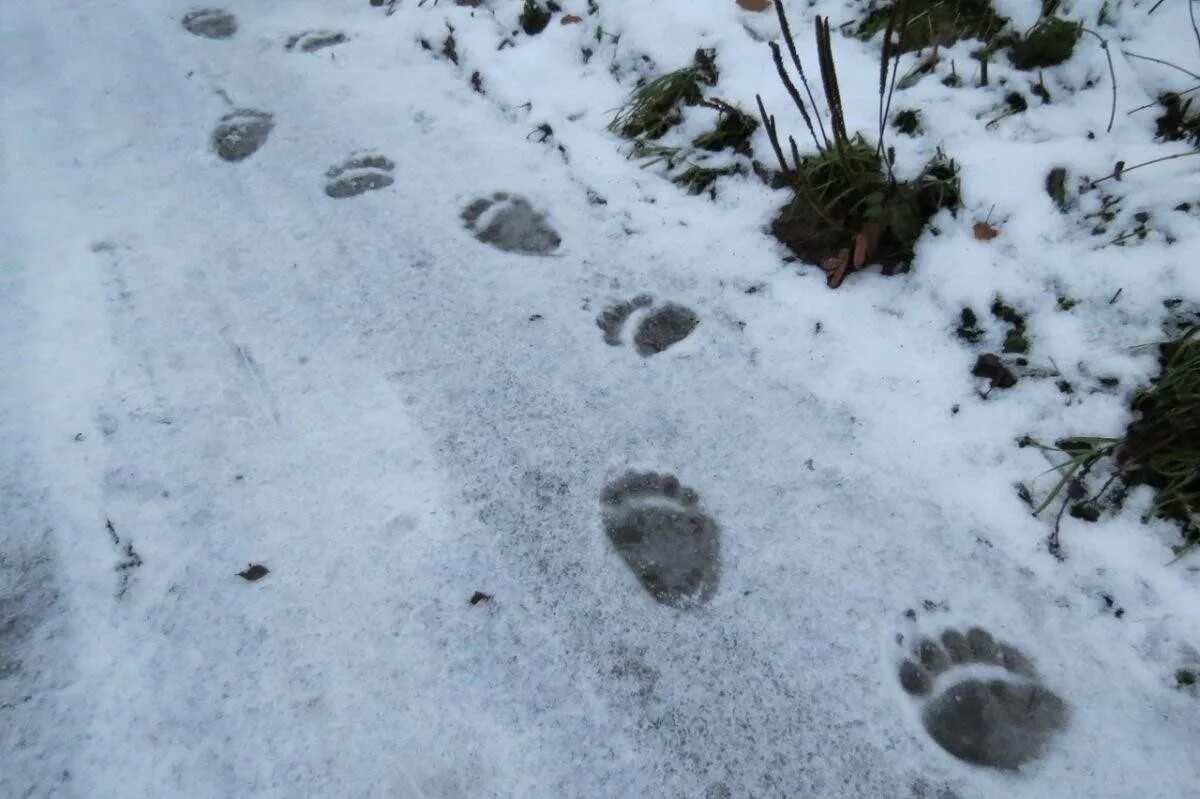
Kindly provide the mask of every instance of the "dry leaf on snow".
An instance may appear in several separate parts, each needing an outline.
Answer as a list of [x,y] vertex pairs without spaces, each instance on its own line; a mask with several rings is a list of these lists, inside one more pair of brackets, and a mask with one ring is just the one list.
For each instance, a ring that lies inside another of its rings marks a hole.
[[998,236],[998,231],[986,222],[976,222],[973,227],[974,237],[980,241],[988,241]]

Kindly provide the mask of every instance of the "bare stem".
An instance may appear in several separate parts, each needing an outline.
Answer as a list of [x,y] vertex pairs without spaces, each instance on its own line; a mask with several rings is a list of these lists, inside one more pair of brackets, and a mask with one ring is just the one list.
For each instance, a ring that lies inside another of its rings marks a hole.
[[[799,75],[813,109],[813,113],[817,118],[817,125],[820,130],[825,147],[829,146],[830,141],[824,130],[817,104],[809,86],[795,43],[781,0],[774,3],[780,24],[783,37],[793,63]],[[820,144],[817,149],[821,149]]]
[[1100,183],[1110,179],[1116,178],[1133,170],[1158,163],[1179,158],[1190,156],[1200,155],[1200,149],[1196,149],[1181,153],[1178,153],[1154,159],[1131,166],[1125,166],[1102,178],[1092,181],[1091,186],[1094,187]]

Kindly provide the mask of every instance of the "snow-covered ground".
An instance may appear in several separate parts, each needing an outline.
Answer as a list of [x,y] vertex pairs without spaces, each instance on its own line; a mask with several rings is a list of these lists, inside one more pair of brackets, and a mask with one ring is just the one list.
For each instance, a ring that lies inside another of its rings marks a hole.
[[[1200,696],[1177,688],[1175,670],[1200,665],[1199,556],[1169,565],[1175,527],[1139,521],[1153,499],[1143,491],[1097,523],[1063,520],[1061,562],[1046,552],[1052,518],[1033,518],[1014,485],[1050,490],[1052,457],[1016,439],[1121,433],[1131,392],[1157,372],[1154,352],[1131,348],[1162,339],[1168,300],[1200,301],[1200,162],[1173,160],[1105,184],[1122,201],[1110,237],[1089,233],[1100,191],[1074,196],[1080,178],[1188,148],[1154,141],[1154,111],[1126,114],[1187,77],[1121,49],[1200,68],[1185,0],[1134,3],[1074,1],[1062,10],[1111,40],[1119,96],[1114,130],[1106,132],[1112,94],[1103,49],[1086,36],[1068,63],[1043,72],[1051,101],[1004,119],[1004,93],[1037,80],[996,60],[984,89],[964,42],[894,104],[923,111],[921,137],[890,136],[901,173],[914,174],[939,145],[962,165],[964,209],[938,215],[908,275],[861,271],[830,292],[818,267],[794,262],[764,228],[788,197],[749,174],[720,180],[715,198],[692,196],[634,160],[607,124],[638,78],[689,65],[697,47],[715,48],[722,77],[711,93],[751,110],[758,92],[787,131],[802,132],[766,49],[779,25],[728,0],[567,0],[540,35],[519,32],[519,0],[370,4],[364,0],[233,0],[205,20],[219,38],[192,34],[181,22],[196,7],[173,0],[7,1],[0,19],[0,796],[763,797],[1189,797],[1200,787]],[[931,713],[951,726],[966,678],[995,679],[1043,705],[1030,716],[1005,717],[1002,695],[985,714],[987,746],[1030,751],[1016,769],[973,764],[928,732]],[[621,531],[669,540],[682,522],[704,539],[685,575],[698,601],[639,583],[639,549]],[[848,124],[874,136],[879,44],[834,34]],[[987,312],[997,295],[1026,316],[1030,365],[1014,388],[990,391],[970,370],[980,352],[998,352],[1005,327]],[[852,23],[863,8],[845,0],[787,4],[808,65],[814,15]],[[684,339],[647,356],[644,339],[665,306],[698,322]],[[239,161],[217,157],[213,132],[240,121],[266,137]],[[1062,214],[1043,189],[1050,167],[1067,167],[1074,207]],[[1144,210],[1153,232],[1125,246],[1101,246]],[[954,335],[963,306],[976,309],[986,336],[972,345]],[[1026,27],[1038,18],[1036,0],[1002,0],[995,7]],[[694,136],[713,112],[689,108],[681,127]],[[924,668],[902,665],[925,634]],[[1000,236],[979,242],[971,226],[986,219]],[[251,563],[270,570],[255,582],[236,576]],[[323,30],[346,40],[305,51]],[[965,86],[943,86],[952,59]],[[761,130],[754,151],[773,167]],[[441,54],[452,30],[457,64]]]

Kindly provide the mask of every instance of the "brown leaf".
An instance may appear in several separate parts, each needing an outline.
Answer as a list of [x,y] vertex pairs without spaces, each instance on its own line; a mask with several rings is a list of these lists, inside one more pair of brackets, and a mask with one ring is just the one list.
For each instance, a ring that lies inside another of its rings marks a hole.
[[736,0],[736,4],[743,9],[754,12],[761,12],[770,8],[772,4],[771,0]]
[[827,273],[827,284],[829,288],[834,289],[838,288],[844,280],[850,263],[850,252],[849,248],[844,248],[835,256],[829,257],[821,264],[821,268]]
[[867,239],[866,234],[860,231],[859,233],[855,234],[852,240],[854,247],[852,263],[855,269],[861,268],[865,264],[867,256]]
[[877,248],[880,232],[880,225],[876,222],[869,222],[851,239],[854,246],[854,255],[852,263],[855,270],[865,265],[874,255]]
[[577,24],[582,22],[582,18],[576,15],[572,14],[567,14],[562,17],[560,24],[564,25],[573,24]]
[[975,238],[980,241],[988,241],[998,236],[998,231],[988,223],[984,222],[976,222],[973,227],[973,233]]
[[469,604],[473,606],[483,602],[489,601],[493,599],[493,595],[480,591],[475,591],[469,601]]

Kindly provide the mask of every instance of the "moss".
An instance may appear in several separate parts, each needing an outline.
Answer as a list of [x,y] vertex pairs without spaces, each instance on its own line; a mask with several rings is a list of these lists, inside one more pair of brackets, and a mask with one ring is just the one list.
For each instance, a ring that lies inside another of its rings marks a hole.
[[1054,167],[1047,175],[1045,183],[1045,189],[1048,194],[1060,211],[1065,213],[1068,209],[1066,194],[1066,169],[1062,167]]
[[445,38],[441,51],[442,56],[450,60],[453,64],[458,65],[459,60],[456,48],[456,41],[453,35],[451,34]]
[[692,143],[695,148],[716,152],[727,148],[739,153],[746,154],[750,152],[749,142],[759,125],[757,120],[737,107],[721,103],[719,121],[715,128],[709,132],[696,137]]
[[[997,15],[986,0],[909,0],[909,15],[907,23],[902,26],[900,40],[902,51],[906,52],[923,49],[935,45],[948,46],[965,39],[976,39],[986,43],[998,35],[1007,23],[1007,19]],[[869,39],[886,28],[895,3],[886,3],[872,10],[859,26],[857,33],[860,38]]]
[[1014,91],[1005,95],[1005,102],[1012,114],[1025,112],[1028,108],[1028,103],[1024,96],[1018,92]]
[[1004,303],[1002,299],[997,297],[990,309],[993,316],[1007,324],[1009,328],[1005,335],[1002,352],[1020,354],[1028,354],[1030,347],[1029,339],[1026,334],[1025,317],[1010,306]]
[[906,135],[915,135],[921,130],[920,115],[920,111],[909,109],[897,112],[894,116],[893,121],[893,127],[899,132]]
[[523,31],[528,35],[536,35],[542,32],[549,24],[551,17],[550,11],[543,7],[535,0],[526,0],[519,18],[519,23]]
[[1177,687],[1184,688],[1194,686],[1200,681],[1200,676],[1196,672],[1189,669],[1181,668],[1176,671],[1175,676]]
[[1026,354],[1029,352],[1029,342],[1024,333],[1024,328],[1019,329],[1011,329],[1006,333],[1003,345],[1003,352],[1007,353]]
[[1200,112],[1192,112],[1192,97],[1185,100],[1177,93],[1166,93],[1157,98],[1164,111],[1156,120],[1156,136],[1162,140],[1171,141],[1187,140],[1194,145],[1200,146]]
[[1018,69],[1027,70],[1058,65],[1069,59],[1082,33],[1082,25],[1055,17],[1043,19],[1027,36],[1015,38],[1009,49],[1010,62]]
[[1014,325],[1024,325],[1024,317],[1020,314],[1012,307],[1004,303],[1002,299],[998,297],[993,303],[990,310],[993,316],[1007,323]]
[[960,313],[960,323],[955,332],[959,338],[970,343],[976,343],[982,339],[984,332],[978,325],[977,315],[970,307],[964,307]]

